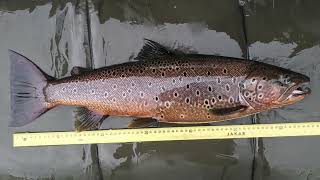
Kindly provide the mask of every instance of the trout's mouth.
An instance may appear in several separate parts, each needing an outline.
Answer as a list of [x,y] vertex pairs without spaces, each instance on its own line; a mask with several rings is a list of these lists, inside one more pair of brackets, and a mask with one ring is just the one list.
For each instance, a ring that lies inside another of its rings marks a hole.
[[291,86],[285,93],[284,92],[281,98],[284,102],[291,103],[293,103],[303,99],[306,96],[310,94],[311,94],[311,89],[305,85],[309,84],[307,83],[301,83],[303,84],[295,85]]

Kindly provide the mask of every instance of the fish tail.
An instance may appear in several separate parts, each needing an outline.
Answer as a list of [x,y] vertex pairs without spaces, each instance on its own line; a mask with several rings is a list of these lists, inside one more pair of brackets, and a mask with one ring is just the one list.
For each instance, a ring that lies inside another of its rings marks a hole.
[[47,84],[47,80],[53,80],[54,78],[46,74],[35,64],[30,60],[22,55],[9,49],[10,64],[11,62],[10,73],[11,107],[11,112],[12,120],[9,125],[11,127],[16,127],[23,126],[30,123],[38,117],[50,109],[54,107],[52,104],[46,102],[44,92],[44,88]]

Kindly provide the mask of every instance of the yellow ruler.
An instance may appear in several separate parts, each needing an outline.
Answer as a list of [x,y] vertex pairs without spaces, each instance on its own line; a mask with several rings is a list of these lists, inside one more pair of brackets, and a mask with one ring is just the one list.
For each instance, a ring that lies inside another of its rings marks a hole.
[[270,124],[235,125],[211,126],[174,127],[160,128],[123,129],[109,130],[86,131],[82,132],[46,132],[24,133],[15,133],[13,136],[13,147],[32,146],[66,145],[77,144],[87,144],[110,143],[142,142],[153,141],[193,140],[208,139],[221,139],[244,138],[267,137],[301,136],[309,136],[320,135],[320,122],[305,122],[303,123],[292,123]]

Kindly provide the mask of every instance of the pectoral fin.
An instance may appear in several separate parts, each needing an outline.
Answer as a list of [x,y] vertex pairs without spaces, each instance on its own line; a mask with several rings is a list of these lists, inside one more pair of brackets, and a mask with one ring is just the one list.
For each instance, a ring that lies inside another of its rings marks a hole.
[[239,106],[224,108],[214,108],[209,110],[210,112],[211,113],[218,116],[222,116],[231,114],[241,112],[247,109],[248,107],[249,106],[240,105]]
[[78,131],[91,130],[98,129],[102,123],[104,119],[108,117],[109,116],[99,114],[88,109],[84,107],[78,107],[74,112],[75,121],[74,124],[76,130]]
[[141,128],[145,127],[156,126],[158,125],[158,121],[154,119],[150,118],[137,118],[139,119],[135,119],[130,122],[127,127],[130,128]]

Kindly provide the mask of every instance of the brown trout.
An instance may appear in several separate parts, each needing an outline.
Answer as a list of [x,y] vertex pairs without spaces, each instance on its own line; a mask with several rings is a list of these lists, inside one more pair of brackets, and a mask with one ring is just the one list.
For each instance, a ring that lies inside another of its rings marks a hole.
[[12,121],[10,125],[14,127],[21,126],[29,123],[50,109],[60,105],[79,106],[75,112],[77,118],[75,124],[77,130],[86,130],[99,127],[102,121],[109,115],[122,116],[131,116],[143,119],[150,118],[159,122],[172,123],[204,123],[228,120],[242,117],[291,104],[303,99],[307,95],[312,91],[303,85],[311,80],[306,76],[283,68],[260,62],[250,60],[210,55],[190,54],[177,54],[167,49],[154,41],[146,40],[146,43],[134,61],[91,70],[79,67],[74,67],[71,72],[71,76],[60,79],[56,79],[44,73],[40,68],[27,58],[13,51],[9,50],[11,62],[11,99]]

